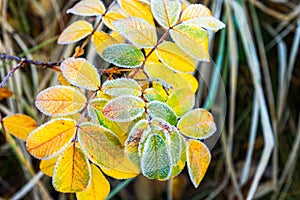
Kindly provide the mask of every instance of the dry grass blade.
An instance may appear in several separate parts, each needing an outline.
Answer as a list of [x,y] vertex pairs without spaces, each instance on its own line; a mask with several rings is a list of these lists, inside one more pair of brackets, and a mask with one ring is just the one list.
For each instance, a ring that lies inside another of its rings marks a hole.
[[234,11],[240,31],[240,35],[242,39],[243,46],[246,53],[248,64],[252,77],[252,79],[260,109],[261,121],[263,130],[264,142],[264,147],[258,167],[253,181],[251,185],[250,190],[248,194],[247,199],[252,199],[259,184],[262,176],[266,168],[272,152],[274,144],[274,140],[273,133],[270,122],[270,118],[268,113],[268,109],[266,105],[266,101],[261,83],[261,73],[259,68],[259,64],[255,46],[247,20],[245,8],[243,8],[240,4],[235,1],[234,0],[231,4]]

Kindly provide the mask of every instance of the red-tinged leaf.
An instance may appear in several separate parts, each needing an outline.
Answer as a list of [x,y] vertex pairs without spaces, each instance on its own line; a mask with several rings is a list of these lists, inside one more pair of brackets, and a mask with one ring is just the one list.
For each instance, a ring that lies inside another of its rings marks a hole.
[[211,160],[211,155],[209,149],[201,142],[197,140],[189,140],[187,144],[187,165],[190,178],[195,188],[197,188],[198,187],[206,172]]
[[35,157],[41,159],[49,159],[54,157],[61,153],[70,143],[74,137],[76,130],[76,122],[71,119],[66,119],[61,118],[57,119],[54,119],[42,125],[30,133],[27,139],[26,145],[29,152]]
[[36,107],[42,112],[46,115],[51,116],[60,116],[64,115],[73,114],[81,110],[85,106],[86,102],[87,101],[85,96],[81,92],[81,91],[74,87],[68,86],[54,86],[46,89],[40,92],[37,96],[35,102]]
[[11,134],[20,139],[25,140],[31,131],[33,131],[38,125],[36,121],[30,117],[26,115],[22,114],[14,114],[16,115],[9,116],[4,118],[3,121],[5,129],[11,133]]

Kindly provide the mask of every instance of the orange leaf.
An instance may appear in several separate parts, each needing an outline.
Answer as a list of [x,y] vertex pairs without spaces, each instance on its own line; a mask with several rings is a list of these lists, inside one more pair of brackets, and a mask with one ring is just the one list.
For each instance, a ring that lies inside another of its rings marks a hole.
[[91,178],[91,167],[87,158],[80,148],[76,145],[72,144],[66,150],[58,159],[54,170],[52,183],[54,187],[57,191],[66,193],[81,192],[85,190],[88,186],[90,182]]
[[12,96],[14,95],[12,94],[15,94],[6,87],[2,87],[4,88],[0,88],[0,101],[4,99],[9,98]]
[[86,101],[86,97],[77,88],[69,86],[54,86],[46,89],[40,92],[37,96],[35,102],[36,107],[42,112],[46,115],[50,116],[59,115],[64,115],[73,114],[81,110],[85,105]]
[[20,139],[25,140],[30,132],[35,129],[38,125],[35,120],[30,117],[26,115],[20,114],[14,114],[16,115],[9,116],[3,119],[4,126],[6,130],[8,130],[11,134]]
[[188,171],[193,184],[196,188],[198,187],[206,172],[211,160],[211,155],[209,149],[201,142],[197,140],[189,140],[187,146],[187,161]]
[[57,118],[59,119],[54,119],[42,125],[29,134],[26,145],[28,150],[31,154],[37,158],[44,159],[48,159],[52,158],[56,156],[64,150],[72,140],[75,134],[76,130],[76,123],[73,119],[69,119]]
[[73,23],[69,26],[63,31],[58,39],[58,44],[67,44],[74,43],[84,38],[90,34],[93,30],[93,28],[91,24],[85,21],[81,20],[80,20]]

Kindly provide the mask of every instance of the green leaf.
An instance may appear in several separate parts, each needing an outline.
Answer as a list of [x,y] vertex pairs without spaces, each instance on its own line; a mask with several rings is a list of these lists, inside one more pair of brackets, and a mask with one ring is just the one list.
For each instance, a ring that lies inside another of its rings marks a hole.
[[189,137],[200,139],[204,139],[210,137],[216,130],[216,126],[213,117],[208,111],[204,109],[199,108],[191,111],[185,114],[179,121],[177,127],[178,128],[180,132]]
[[194,107],[195,101],[195,97],[194,92],[188,89],[181,89],[177,91],[176,91],[170,95],[166,103],[168,105],[169,105],[176,114],[176,115],[180,117],[189,111]]
[[141,18],[131,17],[129,18],[121,19],[113,23],[116,28],[121,35],[132,43],[136,46],[140,48],[151,48],[155,46],[157,41],[156,31],[154,27],[147,21]]
[[150,179],[154,179],[156,178],[160,180],[164,180],[168,179],[171,175],[172,171],[172,165],[171,167],[172,160],[170,150],[169,150],[167,145],[163,138],[159,135],[158,134],[154,134],[149,136],[145,144],[141,159],[141,167],[143,175]]
[[157,22],[163,27],[167,29],[170,27],[174,26],[177,22],[179,18],[181,10],[181,3],[177,0],[151,0],[151,10],[154,17]]
[[172,109],[166,104],[162,102],[158,101],[154,100],[156,101],[151,101],[147,106],[147,113],[148,113],[150,117],[155,118],[161,118],[165,120],[169,123],[173,125],[174,125],[177,123],[177,119],[176,115]]
[[152,88],[148,88],[144,90],[143,95],[144,99],[149,102],[152,101],[157,100],[163,102],[164,102],[164,101],[163,97],[154,89]]
[[187,144],[187,166],[191,181],[195,187],[196,188],[198,187],[206,172],[211,160],[211,155],[209,149],[201,142],[197,140],[189,140]]
[[141,116],[144,112],[145,102],[140,98],[134,96],[125,95],[118,97],[111,100],[108,103],[103,109],[103,114],[109,119],[118,122],[126,122],[131,121]]
[[118,78],[120,79],[109,80],[105,82],[102,86],[102,90],[104,94],[116,97],[118,96],[125,95],[129,95],[140,96],[142,88],[141,87],[134,79],[122,78]]
[[[177,158],[178,158],[178,154],[180,156],[178,160],[176,159],[173,160],[172,177],[174,177],[178,175],[183,169],[185,167],[186,161],[186,143],[184,137],[181,135],[174,134],[172,135],[171,133],[171,142],[172,158]],[[180,140],[179,145],[178,143],[178,136]],[[173,156],[174,153],[174,157]]]
[[145,59],[143,54],[140,50],[133,46],[128,44],[114,44],[105,48],[103,52],[102,51],[102,56],[104,60],[115,65],[119,67],[128,68],[136,68],[142,65],[142,64],[144,60]]
[[142,136],[148,135],[149,131],[150,133],[149,122],[146,120],[140,120],[131,130],[129,134],[128,138],[125,142],[125,152],[130,161],[134,163],[136,166],[140,166],[139,146]]
[[209,42],[208,33],[203,29],[202,28],[192,24],[180,24],[176,26],[170,31],[170,33],[172,38],[179,47],[192,57],[201,61],[209,61],[208,42]]

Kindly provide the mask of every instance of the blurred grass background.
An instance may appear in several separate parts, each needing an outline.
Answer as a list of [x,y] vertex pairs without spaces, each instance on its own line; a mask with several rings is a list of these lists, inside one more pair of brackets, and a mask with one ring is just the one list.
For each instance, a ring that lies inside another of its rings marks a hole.
[[[173,180],[173,199],[248,199],[300,199],[300,158],[299,154],[300,136],[300,55],[299,51],[300,33],[300,0],[206,0],[202,1],[190,0],[191,3],[202,3],[208,6],[217,18],[221,19],[226,25],[225,29],[211,36],[211,54],[214,67],[201,67],[208,64],[200,64],[200,72],[199,105],[211,109],[217,121],[221,136],[216,145],[212,146],[212,162],[203,180],[198,189],[194,189],[190,181],[186,170]],[[65,47],[56,44],[57,37],[66,26],[77,18],[65,14],[66,9],[70,8],[77,0],[0,0],[0,52],[43,61],[57,61],[70,56],[73,52],[74,46]],[[73,194],[58,194],[52,187],[50,178],[42,175],[38,168],[38,161],[27,153],[24,143],[11,137],[6,141],[1,133],[0,138],[0,199],[76,199]],[[15,93],[12,98],[0,101],[0,112],[4,116],[16,113],[26,113],[41,123],[46,119],[34,108],[33,97],[41,90],[56,81],[56,76],[53,71],[33,66],[28,66],[15,73],[6,86]],[[168,183],[148,180],[139,176],[132,181],[125,182],[125,187],[117,193],[114,199],[167,199]],[[6,73],[15,66],[16,62],[0,61],[0,81]],[[201,101],[207,93],[208,87],[211,93],[210,101]],[[117,187],[122,181],[111,180],[111,188]],[[222,87],[226,92],[227,101],[223,101]],[[203,86],[206,79],[209,83],[207,88]],[[106,5],[112,2],[107,0]]]

